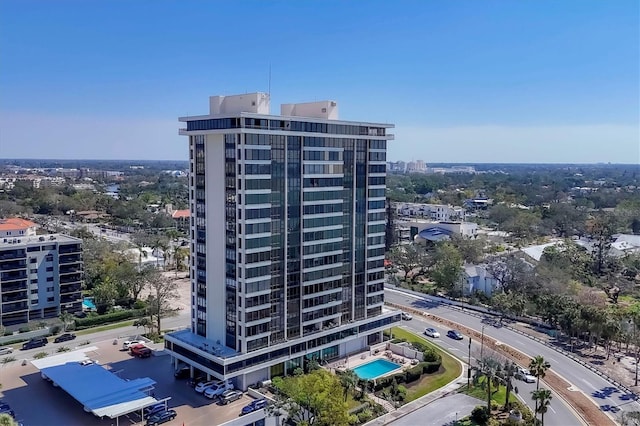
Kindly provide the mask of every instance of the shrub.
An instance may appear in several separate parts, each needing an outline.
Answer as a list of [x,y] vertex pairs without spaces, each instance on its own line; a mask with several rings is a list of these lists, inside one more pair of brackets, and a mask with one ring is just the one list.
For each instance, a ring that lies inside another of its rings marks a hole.
[[70,351],[70,348],[65,346],[64,346],[57,348],[57,352],[62,353],[62,352],[66,352]]
[[432,362],[441,361],[441,357],[434,348],[428,347],[423,351],[424,362]]
[[393,376],[392,376],[395,381],[397,384],[404,383],[406,378],[406,376],[404,372],[400,373],[398,373]]
[[488,420],[490,416],[485,406],[476,406],[472,411],[471,415],[471,419],[477,423],[482,425],[486,425]]
[[83,318],[75,319],[75,325],[78,330],[85,328],[122,321],[133,318],[142,317],[145,313],[143,309],[137,310],[125,310],[97,316],[90,316]]
[[370,409],[365,409],[358,413],[357,416],[359,423],[363,424],[367,422],[373,418],[373,414]]
[[147,304],[146,302],[141,300],[137,300],[133,305],[133,309],[142,309],[146,308]]
[[5,331],[4,334],[4,336],[10,336],[14,334],[14,332],[12,331]]
[[413,348],[420,352],[424,352],[425,350],[430,349],[424,344],[420,342],[413,342],[410,344],[414,347]]
[[406,374],[406,383],[409,383],[419,379],[423,373],[423,366],[419,365],[416,366],[411,368],[407,370],[406,371],[405,376]]
[[30,327],[26,326],[24,327],[20,327],[19,329],[19,333],[26,333],[31,331]]
[[61,329],[61,327],[57,325],[50,328],[50,333],[51,335],[55,335],[59,333]]
[[44,358],[48,356],[48,353],[43,351],[44,352],[39,352],[33,355],[34,359],[40,359]]
[[426,374],[431,374],[437,372],[440,368],[441,364],[440,360],[435,362],[425,362],[418,364],[423,366],[423,373]]

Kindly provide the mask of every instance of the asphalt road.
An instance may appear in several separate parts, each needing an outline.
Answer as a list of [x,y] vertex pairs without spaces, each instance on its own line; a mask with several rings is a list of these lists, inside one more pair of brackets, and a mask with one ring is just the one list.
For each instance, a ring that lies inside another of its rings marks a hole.
[[[403,321],[402,327],[406,328],[418,333],[423,333],[424,329],[431,326],[440,332],[441,338],[436,338],[424,337],[446,350],[450,353],[468,363],[469,355],[469,340],[467,336],[462,340],[455,340],[446,336],[448,329],[444,328],[440,324],[421,318],[414,316],[414,319],[407,321]],[[581,422],[576,418],[573,412],[563,402],[557,394],[553,393],[553,398],[548,413],[549,415],[545,417],[545,424],[551,426],[577,425]],[[518,388],[518,395],[519,399],[530,407],[533,412],[534,404],[531,398],[531,393],[536,387],[535,383],[528,383],[516,380],[513,386]],[[480,358],[481,353],[484,349],[479,341],[472,340],[471,353],[471,366],[475,365],[475,359]],[[485,356],[489,353],[485,352]]]
[[[497,328],[486,324],[484,328],[484,334],[513,347],[530,356],[541,355],[550,362],[552,370],[571,383],[572,387],[589,396],[600,409],[617,419],[620,411],[640,411],[640,403],[632,399],[633,395],[629,395],[592,371],[539,342],[533,340],[506,328]],[[406,305],[461,324],[481,332],[483,324],[479,318],[440,303],[429,296],[419,297],[393,289],[385,289],[385,300],[394,303]],[[557,411],[561,410],[562,404],[552,402],[552,407]],[[545,417],[545,423],[550,425],[554,416]],[[524,393],[527,388],[523,386],[520,393]]]
[[452,425],[456,421],[470,415],[474,407],[482,404],[482,401],[464,394],[455,394],[435,401],[405,416],[388,424],[395,426],[414,426],[418,425],[429,426],[439,426]]

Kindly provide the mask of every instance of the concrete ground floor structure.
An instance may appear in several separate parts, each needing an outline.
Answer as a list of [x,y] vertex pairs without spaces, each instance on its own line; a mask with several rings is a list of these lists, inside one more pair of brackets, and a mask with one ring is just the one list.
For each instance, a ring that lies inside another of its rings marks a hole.
[[323,365],[347,356],[365,351],[369,348],[382,342],[384,330],[401,322],[400,311],[384,309],[383,314],[370,319],[353,322],[325,330],[303,338],[298,338],[249,353],[238,353],[215,342],[193,333],[189,330],[181,330],[165,336],[165,349],[172,357],[176,368],[180,362],[191,366],[191,378],[195,375],[197,370],[210,378],[231,381],[237,389],[245,390],[250,386],[277,376],[291,374],[297,368],[303,368],[306,361],[315,360]]

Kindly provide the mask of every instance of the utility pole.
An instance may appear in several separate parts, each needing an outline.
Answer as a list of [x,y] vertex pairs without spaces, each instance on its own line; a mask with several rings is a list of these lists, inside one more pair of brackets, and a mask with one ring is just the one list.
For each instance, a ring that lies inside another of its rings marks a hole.
[[472,341],[471,337],[469,337],[468,352],[468,370],[467,385],[467,389],[470,389],[471,366],[471,345]]
[[483,353],[484,339],[484,333],[485,325],[483,325],[481,329],[481,347],[480,358],[482,361],[483,357]]

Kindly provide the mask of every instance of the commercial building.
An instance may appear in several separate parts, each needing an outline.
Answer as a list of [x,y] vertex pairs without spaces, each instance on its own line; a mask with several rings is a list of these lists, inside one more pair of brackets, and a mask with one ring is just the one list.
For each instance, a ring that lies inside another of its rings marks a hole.
[[190,171],[189,175],[192,303],[191,328],[166,335],[165,347],[173,357],[219,379],[233,379],[238,388],[290,372],[312,357],[322,362],[357,352],[382,340],[382,331],[400,320],[400,313],[384,308],[384,283],[386,143],[394,137],[387,132],[393,125],[339,120],[337,103],[330,101],[282,105],[281,115],[270,115],[269,95],[262,93],[210,97],[210,115],[180,118],[187,125],[179,133],[189,137]]
[[81,291],[83,275],[82,240],[64,235],[55,234],[38,236],[34,235],[12,237],[8,236],[0,237],[0,319],[4,327],[59,316],[62,311],[67,311],[72,313],[82,311],[82,298]]

